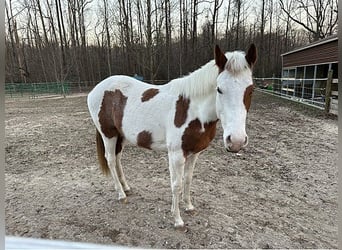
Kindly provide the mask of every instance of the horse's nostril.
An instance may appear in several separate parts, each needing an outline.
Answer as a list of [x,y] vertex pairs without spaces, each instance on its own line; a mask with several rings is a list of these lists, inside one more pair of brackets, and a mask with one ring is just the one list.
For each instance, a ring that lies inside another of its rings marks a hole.
[[227,143],[231,143],[231,137],[230,134],[227,138]]
[[243,147],[246,147],[248,144],[248,136],[246,136],[245,139]]

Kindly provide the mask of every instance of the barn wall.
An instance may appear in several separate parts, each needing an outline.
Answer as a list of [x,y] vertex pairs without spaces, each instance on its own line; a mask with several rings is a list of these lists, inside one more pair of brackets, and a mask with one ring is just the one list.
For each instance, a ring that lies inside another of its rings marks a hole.
[[329,42],[292,53],[283,55],[283,68],[295,66],[322,64],[332,62],[338,62],[338,40],[334,40]]

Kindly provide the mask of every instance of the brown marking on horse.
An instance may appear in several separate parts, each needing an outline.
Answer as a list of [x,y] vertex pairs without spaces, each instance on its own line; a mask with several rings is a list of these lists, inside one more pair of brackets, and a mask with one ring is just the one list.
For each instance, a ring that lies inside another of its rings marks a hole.
[[127,97],[123,95],[121,91],[117,89],[118,90],[112,91],[105,91],[104,94],[99,114],[98,114],[102,132],[106,137],[111,138],[115,136],[122,135],[122,122],[124,111],[125,106],[127,101]]
[[175,126],[179,128],[180,127],[185,123],[187,118],[187,114],[190,104],[190,99],[187,98],[180,95],[176,103],[176,110],[175,114],[174,121]]
[[149,149],[151,149],[152,141],[152,133],[148,131],[144,130],[145,131],[140,132],[137,137],[137,145],[144,148]]
[[254,90],[254,86],[253,84],[246,88],[246,89],[244,93],[244,97],[243,100],[245,107],[248,113],[251,103],[252,94]]
[[142,102],[145,102],[149,100],[155,96],[159,93],[159,89],[151,88],[143,92],[141,99]]
[[202,124],[199,120],[198,118],[194,120],[193,120],[189,123],[187,128],[186,128],[182,137],[182,149],[185,157],[192,153],[197,153],[203,150],[208,147],[209,143],[212,141],[215,136],[216,132],[216,124],[218,120]]

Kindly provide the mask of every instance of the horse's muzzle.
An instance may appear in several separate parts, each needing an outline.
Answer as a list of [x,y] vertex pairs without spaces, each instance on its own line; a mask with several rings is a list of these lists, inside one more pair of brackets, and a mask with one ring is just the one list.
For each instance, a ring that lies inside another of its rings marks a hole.
[[226,140],[226,149],[228,152],[237,153],[243,148],[247,146],[248,144],[248,136],[246,136],[244,141],[240,142],[238,141],[234,141],[234,143],[231,139],[231,136],[228,136]]

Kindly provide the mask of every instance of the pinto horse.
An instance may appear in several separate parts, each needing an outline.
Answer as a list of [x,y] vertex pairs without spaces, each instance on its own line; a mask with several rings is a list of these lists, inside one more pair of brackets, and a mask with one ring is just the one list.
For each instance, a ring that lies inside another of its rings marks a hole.
[[235,153],[248,144],[248,138],[246,132],[246,117],[250,106],[253,89],[252,69],[256,61],[256,48],[253,43],[246,53],[241,51],[228,52],[224,54],[216,44],[214,53],[215,58],[189,75],[171,81],[164,85],[157,86],[145,83],[127,76],[119,75],[108,77],[94,87],[87,97],[88,108],[96,128],[97,153],[101,169],[107,175],[111,172],[120,202],[126,202],[126,196],[130,189],[125,178],[120,161],[124,145],[128,142],[150,150],[164,150],[168,152],[172,197],[172,204],[171,211],[175,219],[174,227],[184,229],[184,223],[180,215],[179,204],[181,193],[185,204],[185,211],[193,213],[194,209],[190,196],[190,189],[195,163],[199,155],[209,144],[215,136],[217,123],[219,119],[224,130],[223,137],[224,146],[227,150]]

